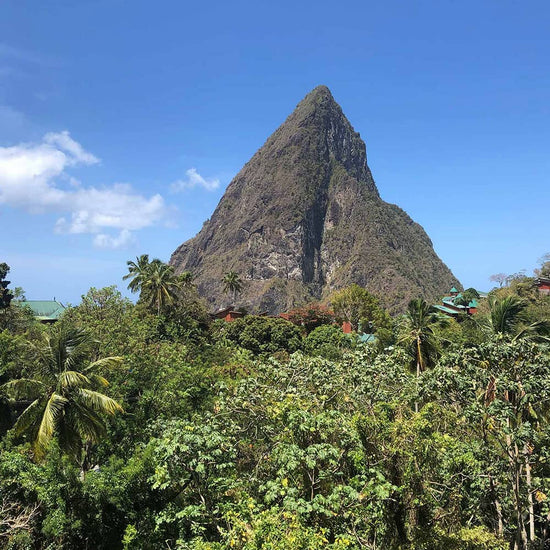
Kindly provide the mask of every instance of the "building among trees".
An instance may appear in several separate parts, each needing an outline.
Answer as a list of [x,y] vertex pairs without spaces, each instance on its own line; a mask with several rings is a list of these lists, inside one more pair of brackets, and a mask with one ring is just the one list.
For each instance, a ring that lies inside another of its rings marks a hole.
[[442,299],[442,304],[438,304],[434,306],[439,312],[451,317],[456,317],[460,314],[474,314],[477,312],[478,302],[476,298],[472,296],[469,291],[474,289],[469,289],[463,293],[459,292],[454,286],[450,291],[449,296],[444,296]]

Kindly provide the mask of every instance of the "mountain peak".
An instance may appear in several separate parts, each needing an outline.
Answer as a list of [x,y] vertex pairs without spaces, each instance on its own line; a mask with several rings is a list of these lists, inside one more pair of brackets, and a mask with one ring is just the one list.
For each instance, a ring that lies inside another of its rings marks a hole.
[[403,310],[410,298],[421,295],[428,299],[434,298],[459,283],[437,256],[426,233],[399,208],[381,200],[367,163],[365,144],[350,123],[326,86],[318,86],[310,92],[234,178],[211,217],[197,236],[178,247],[170,261],[177,271],[192,271],[202,294],[217,307],[225,305],[222,278],[229,271],[237,271],[245,283],[240,303],[249,309],[276,313],[312,299],[321,299],[334,290],[355,282],[379,295],[385,305],[396,311]]
[[340,165],[371,192],[379,195],[367,162],[366,147],[359,134],[355,130],[332,95],[328,87],[321,85],[315,88],[303,98],[281,126],[270,137],[264,146],[256,153],[265,156],[269,151],[278,152],[290,149],[300,149],[301,158],[312,157],[316,163],[320,157],[326,162],[331,162]]
[[328,87],[321,85],[315,88],[304,97],[298,104],[292,114],[288,117],[287,121],[296,118],[309,117],[309,121],[313,120],[310,115],[314,113],[318,115],[325,115],[325,119],[331,118],[343,118],[348,122],[340,107],[332,95]]
[[318,85],[305,96],[304,101],[309,98],[310,99],[315,99],[320,98],[334,100],[334,99],[330,90],[326,85]]

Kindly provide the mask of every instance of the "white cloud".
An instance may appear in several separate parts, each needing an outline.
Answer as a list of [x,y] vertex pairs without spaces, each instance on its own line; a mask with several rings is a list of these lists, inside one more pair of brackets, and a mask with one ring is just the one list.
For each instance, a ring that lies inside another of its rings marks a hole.
[[95,164],[100,160],[90,153],[86,152],[80,144],[71,138],[68,131],[63,131],[59,133],[48,133],[43,137],[44,142],[55,147],[56,146],[63,151],[67,152],[72,163]]
[[179,192],[187,189],[191,189],[197,187],[202,187],[208,191],[212,191],[218,188],[220,184],[219,179],[207,179],[200,175],[195,168],[191,168],[186,171],[186,179],[178,180],[171,185],[172,192]]
[[[86,187],[65,172],[67,168],[79,165],[90,165],[98,163],[99,159],[87,151],[77,142],[71,138],[68,131],[58,133],[48,133],[39,144],[22,144],[11,147],[0,147],[0,204],[23,208],[32,213],[48,211],[62,214],[55,227],[57,232],[70,233],[95,233],[94,245],[105,247],[120,247],[132,242],[132,232],[161,222],[166,214],[164,199],[158,194],[148,198],[135,192],[129,184],[117,184],[107,187]],[[105,233],[107,229],[118,230],[117,237]]]
[[115,249],[124,248],[135,241],[133,234],[127,229],[123,229],[119,234],[120,235],[114,237],[107,234],[101,233],[95,236],[93,241],[95,246],[99,248],[106,248]]

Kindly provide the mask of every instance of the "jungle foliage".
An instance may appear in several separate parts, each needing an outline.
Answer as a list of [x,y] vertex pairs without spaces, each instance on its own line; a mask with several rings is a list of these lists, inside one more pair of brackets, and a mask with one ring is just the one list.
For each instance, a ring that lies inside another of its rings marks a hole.
[[247,316],[230,323],[211,322],[189,276],[181,277],[143,257],[129,264],[131,285],[142,294],[135,306],[114,287],[91,290],[53,326],[38,325],[23,307],[11,304],[0,315],[0,437],[0,547],[10,549],[75,549],[284,550],[289,549],[492,550],[545,548],[550,541],[550,351],[547,326],[550,298],[530,292],[520,296],[511,284],[494,291],[473,318],[443,322],[423,300],[412,301],[406,315],[392,320],[371,297],[354,288],[340,298],[353,320],[380,326],[376,342],[365,344],[342,332],[332,316],[322,317],[314,306],[296,314],[297,324],[278,318]]

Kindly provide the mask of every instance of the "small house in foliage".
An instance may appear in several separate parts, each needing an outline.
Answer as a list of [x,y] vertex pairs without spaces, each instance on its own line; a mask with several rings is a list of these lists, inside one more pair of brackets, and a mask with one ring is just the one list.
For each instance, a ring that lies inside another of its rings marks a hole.
[[458,291],[454,286],[450,291],[448,296],[444,296],[442,299],[442,303],[434,305],[435,309],[444,314],[450,317],[457,317],[461,314],[466,314],[471,315],[477,313],[478,303],[476,299],[472,299],[465,305],[462,299],[462,293]]
[[546,295],[550,295],[550,278],[546,277],[539,277],[535,279],[535,283],[537,287],[540,294]]
[[27,300],[23,301],[13,302],[20,307],[28,307],[32,312],[35,318],[36,319],[41,322],[47,324],[55,323],[60,317],[66,308],[63,304],[55,300]]
[[210,315],[214,318],[218,319],[222,319],[227,322],[233,321],[244,316],[243,312],[235,310],[233,306],[229,306],[220,310]]

